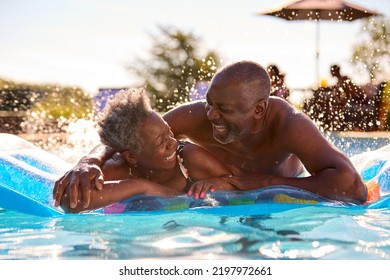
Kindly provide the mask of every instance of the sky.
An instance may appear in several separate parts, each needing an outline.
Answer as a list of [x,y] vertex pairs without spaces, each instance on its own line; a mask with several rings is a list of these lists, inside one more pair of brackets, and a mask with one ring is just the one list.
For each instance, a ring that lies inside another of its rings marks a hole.
[[[133,86],[138,79],[126,69],[139,57],[147,57],[151,44],[150,34],[158,34],[158,26],[173,26],[185,32],[191,32],[198,37],[203,49],[214,49],[222,59],[222,65],[241,60],[253,60],[263,65],[276,64],[285,75],[287,86],[293,89],[308,88],[316,84],[315,52],[316,24],[310,21],[288,21],[269,16],[259,16],[257,12],[282,4],[285,0],[198,0],[194,1],[178,0],[66,0],[0,0],[0,78],[16,82],[26,82],[40,84],[54,84],[79,87],[92,94],[96,94],[99,88],[116,88]],[[340,64],[342,72],[353,77],[359,85],[368,81],[352,67],[350,62],[353,45],[360,41],[359,33],[363,22],[358,20],[351,22],[334,22],[324,21],[320,23],[320,77],[332,83],[329,71],[330,64]],[[354,3],[390,16],[390,0],[350,0]]]

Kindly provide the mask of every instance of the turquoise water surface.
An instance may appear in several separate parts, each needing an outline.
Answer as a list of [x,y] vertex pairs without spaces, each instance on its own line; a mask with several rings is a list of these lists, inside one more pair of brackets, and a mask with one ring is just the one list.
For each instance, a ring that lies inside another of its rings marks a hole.
[[[376,259],[390,259],[390,209],[371,209],[323,207],[311,206],[283,211],[266,211],[256,204],[250,213],[245,213],[246,207],[242,207],[242,212],[237,211],[210,214],[198,212],[145,212],[123,215],[69,215],[48,218],[33,216],[0,208],[0,259],[23,260],[44,259],[48,260],[61,259],[109,259],[113,260],[128,259],[177,259],[332,259]],[[331,140],[350,156],[369,150],[374,150],[390,143],[386,138],[375,139],[371,138],[340,138],[335,137]]]

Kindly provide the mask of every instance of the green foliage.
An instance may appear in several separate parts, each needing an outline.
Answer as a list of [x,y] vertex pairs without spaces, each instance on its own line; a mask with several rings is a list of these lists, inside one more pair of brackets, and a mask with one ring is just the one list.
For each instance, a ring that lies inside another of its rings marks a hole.
[[28,118],[24,125],[25,130],[31,133],[38,131],[47,133],[52,132],[66,131],[67,126],[71,123],[81,118],[86,119],[90,119],[93,114],[93,101],[91,97],[81,90],[77,88],[60,88],[56,86],[46,86],[46,90],[39,100],[31,108],[27,113]]
[[50,86],[47,86],[46,91],[39,101],[35,103],[31,110],[31,111],[40,116],[46,118],[50,119],[67,118],[87,118],[92,111],[93,105],[93,101],[89,95],[85,94],[82,90],[75,88],[62,88]]
[[34,85],[0,80],[0,110],[5,111],[22,111],[26,112],[26,119],[22,126],[28,132],[44,131],[45,132],[60,130],[65,125],[79,118],[89,119],[93,111],[93,99],[80,89],[67,87],[63,88],[55,85]]
[[212,51],[207,51],[203,57],[199,53],[199,40],[191,33],[185,33],[172,27],[159,27],[160,36],[156,37],[152,35],[152,47],[149,60],[140,59],[136,62],[134,67],[128,67],[140,77],[148,93],[152,95],[151,99],[154,108],[160,111],[166,111],[178,104],[189,101],[189,93],[194,90],[196,83],[200,81],[210,81],[219,66],[219,60],[217,54]]
[[386,82],[383,88],[381,99],[380,118],[381,123],[382,121],[382,130],[390,131],[390,82]]
[[390,75],[390,36],[390,22],[389,18],[379,17],[373,17],[365,19],[361,32],[361,41],[353,47],[353,52],[352,63],[356,65],[363,65],[372,83],[379,83],[381,79],[388,79]]
[[0,111],[24,111],[30,109],[36,100],[39,99],[42,94],[42,92],[40,88],[36,86],[29,85],[21,83],[16,83],[8,81],[0,80]]

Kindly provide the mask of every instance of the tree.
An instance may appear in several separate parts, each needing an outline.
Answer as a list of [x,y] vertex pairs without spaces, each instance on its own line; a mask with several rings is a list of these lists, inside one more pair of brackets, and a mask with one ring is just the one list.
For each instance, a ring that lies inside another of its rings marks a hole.
[[[64,130],[68,124],[80,118],[89,119],[93,117],[93,98],[79,88],[61,87],[54,85],[39,85],[23,83],[17,83],[0,79],[0,111],[6,111],[2,120],[0,120],[0,130],[32,133],[37,132],[52,132]],[[21,117],[16,117],[6,112],[19,112]]]
[[219,65],[219,60],[217,54],[213,51],[207,51],[203,57],[199,53],[199,40],[191,33],[185,33],[172,27],[158,27],[162,37],[151,36],[152,40],[152,47],[150,55],[150,59],[140,59],[135,63],[136,67],[129,67],[129,69],[135,72],[141,79],[147,91],[151,96],[152,106],[159,111],[166,111],[179,104],[189,101],[189,93],[195,90],[195,86],[197,82],[211,80]]
[[53,132],[65,130],[69,124],[79,119],[91,119],[93,112],[93,99],[86,93],[80,89],[67,87],[61,88],[60,87],[47,85],[45,91],[39,100],[37,100],[27,113],[27,121],[23,124],[25,129],[30,132],[40,131],[41,132]]
[[83,118],[87,118],[92,111],[93,105],[93,101],[91,97],[80,89],[76,88],[72,88],[68,87],[60,88],[56,86],[47,86],[43,97],[35,103],[31,110],[42,117],[50,119],[67,118],[65,119],[75,118],[73,119]]
[[13,112],[21,111],[25,111],[31,108],[36,100],[40,98],[42,94],[41,90],[38,86],[30,85],[23,83],[15,83],[11,81],[0,80],[0,111],[15,111]]
[[362,40],[354,46],[353,50],[352,63],[356,65],[363,65],[363,69],[366,70],[371,82],[375,84],[380,82],[380,80],[388,79],[390,74],[390,25],[390,21],[388,18],[380,17],[373,17],[365,19],[361,32],[362,36],[358,37]]

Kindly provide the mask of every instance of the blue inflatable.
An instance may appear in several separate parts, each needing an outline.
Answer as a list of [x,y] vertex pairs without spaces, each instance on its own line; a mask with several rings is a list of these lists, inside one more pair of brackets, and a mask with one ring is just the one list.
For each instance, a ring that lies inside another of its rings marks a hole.
[[[163,213],[167,211],[194,211],[211,214],[236,215],[242,213],[253,214],[278,212],[295,208],[311,206],[320,207],[345,207],[368,208],[390,208],[389,182],[390,172],[390,164],[387,160],[390,156],[390,147],[385,147],[380,150],[359,155],[352,159],[365,181],[376,184],[380,186],[380,198],[374,202],[363,205],[356,205],[329,200],[309,192],[287,186],[272,186],[253,191],[237,192],[220,191],[208,194],[205,199],[197,200],[185,195],[168,198],[152,196],[135,196],[128,199],[89,213],[96,214],[124,214],[149,211],[156,213]],[[62,175],[71,168],[70,164],[34,146],[30,143],[14,135],[6,134],[0,134],[0,141],[3,145],[0,151],[0,207],[38,216],[60,216],[65,214],[61,208],[54,207],[54,202],[52,198],[52,189],[55,181]]]

